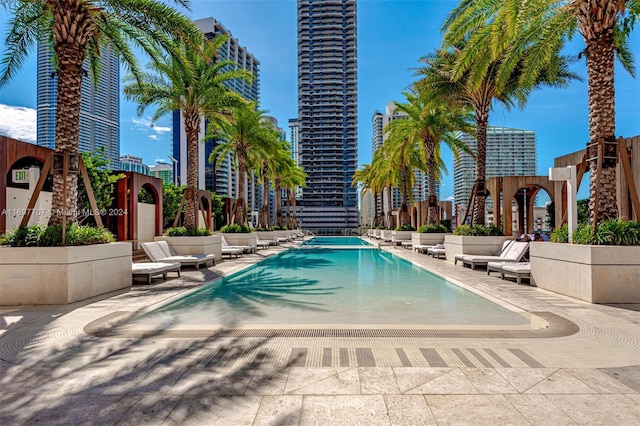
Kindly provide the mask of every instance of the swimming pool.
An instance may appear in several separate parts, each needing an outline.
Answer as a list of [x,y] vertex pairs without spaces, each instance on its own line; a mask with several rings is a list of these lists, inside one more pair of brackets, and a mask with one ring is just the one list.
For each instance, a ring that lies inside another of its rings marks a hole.
[[303,245],[320,246],[371,246],[371,244],[364,240],[358,237],[314,237],[311,239],[303,242]]
[[304,249],[290,249],[266,259],[244,270],[212,283],[159,309],[155,313],[170,316],[177,322],[197,327],[220,326],[226,327],[237,326],[249,327],[280,326],[292,327],[313,325],[348,326],[396,326],[400,324],[410,326],[443,325],[523,325],[529,323],[528,318],[475,294],[387,252],[375,249],[337,249],[308,247]]

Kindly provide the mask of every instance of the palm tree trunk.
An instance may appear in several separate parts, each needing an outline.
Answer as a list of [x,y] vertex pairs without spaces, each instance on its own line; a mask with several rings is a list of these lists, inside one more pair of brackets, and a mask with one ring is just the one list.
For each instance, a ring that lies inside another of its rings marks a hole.
[[71,223],[77,222],[77,212],[79,155],[79,131],[82,81],[82,65],[84,58],[84,50],[67,44],[58,44],[55,49],[59,59],[57,75],[58,77],[56,117],[55,130],[55,153],[70,153],[69,172],[65,177],[63,173],[62,155],[54,157],[53,178],[52,210],[49,225],[61,225],[63,216],[67,217],[67,221]]
[[410,220],[408,212],[408,201],[407,178],[407,172],[405,167],[401,172],[402,197],[399,225],[401,226],[410,223]]
[[281,194],[280,179],[275,179],[275,186],[276,208],[276,223],[278,226],[282,226],[282,213],[281,198]]
[[[618,218],[616,191],[616,165],[617,161],[615,139],[615,98],[614,75],[614,38],[612,29],[587,42],[586,56],[588,81],[589,113],[589,138],[588,151],[590,175],[589,219],[591,223],[603,220]],[[597,181],[597,143],[599,139],[604,140],[604,158],[599,179],[599,187]],[[594,217],[596,202],[597,204],[597,218]],[[596,188],[599,188],[599,196],[596,200]]]
[[265,229],[269,228],[270,221],[268,204],[269,196],[269,190],[268,171],[267,167],[263,163],[263,196],[260,221],[259,227]]
[[197,194],[198,184],[198,136],[200,125],[200,114],[196,111],[188,110],[183,112],[184,118],[185,131],[187,139],[187,183],[185,193],[186,200],[185,201],[186,208],[184,222],[184,227],[191,229],[196,229],[196,216],[198,212]]
[[426,153],[427,163],[428,185],[428,201],[427,224],[430,225],[436,225],[438,221],[437,218],[437,199],[435,191],[435,183],[436,165],[434,156],[435,154],[435,142],[431,136],[424,141],[424,148]]
[[245,200],[244,196],[246,187],[245,183],[246,171],[246,160],[243,155],[238,155],[238,194],[236,210],[235,223],[243,226],[246,222],[246,215]]
[[373,200],[374,204],[374,221],[373,226],[375,227],[379,226],[379,219],[378,200],[378,196],[379,196],[378,192],[374,192]]
[[286,207],[286,219],[285,223],[288,228],[291,229],[293,228],[290,211],[291,203],[291,195],[292,191],[291,188],[287,188],[286,191],[287,196]]
[[392,185],[388,185],[388,202],[387,223],[387,227],[391,228],[393,227],[392,220],[392,210],[393,206],[392,199]]
[[294,191],[292,198],[292,223],[294,228],[297,228],[298,226],[296,211],[296,192],[298,191]]
[[484,105],[476,110],[477,117],[476,121],[477,127],[476,135],[477,143],[475,176],[475,185],[476,191],[472,211],[472,225],[485,225],[485,201],[486,161],[487,124],[488,122],[489,106]]

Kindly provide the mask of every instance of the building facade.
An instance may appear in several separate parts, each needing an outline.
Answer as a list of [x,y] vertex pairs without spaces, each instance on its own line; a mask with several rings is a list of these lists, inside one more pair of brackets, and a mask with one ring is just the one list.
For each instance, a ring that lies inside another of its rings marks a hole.
[[[535,176],[537,172],[537,147],[535,131],[503,127],[488,126],[487,134],[486,179],[501,176]],[[457,212],[456,216],[463,215],[467,207],[475,179],[475,160],[469,155],[461,153],[459,163],[454,163],[454,212]],[[472,152],[477,152],[477,142],[474,136],[466,134],[460,134],[461,139],[471,148]],[[489,198],[487,204],[487,210],[492,209],[493,204]]]
[[124,155],[120,157],[120,170],[134,172],[146,175],[150,174],[149,166],[143,163],[143,159],[140,157],[132,155]]
[[[111,50],[106,47],[101,49],[102,55],[100,59],[100,72],[97,78],[97,83],[93,81],[86,72],[82,80],[80,122],[79,147],[80,152],[91,152],[103,148],[109,163],[108,167],[113,170],[119,169],[120,145],[119,115],[120,111],[120,77],[118,56]],[[37,145],[55,149],[55,120],[57,101],[57,79],[53,66],[52,57],[53,51],[48,43],[39,43],[37,49]],[[89,67],[86,61],[82,70],[88,71]]]
[[162,183],[169,184],[174,183],[173,166],[174,165],[159,161],[158,161],[156,165],[149,166],[149,172],[148,174],[154,177],[159,178],[164,182]]
[[357,166],[357,37],[356,0],[297,0],[298,57],[298,118],[300,163],[307,174],[307,187],[303,188],[297,214],[302,227],[320,232],[335,233],[358,228],[357,190],[351,184]]
[[[224,83],[227,88],[236,92],[249,101],[259,101],[259,61],[243,47],[221,23],[214,18],[210,17],[193,21],[195,25],[204,33],[208,40],[218,35],[227,35],[228,39],[218,52],[216,59],[234,61],[238,68],[249,72],[255,77],[251,83],[239,79]],[[209,156],[219,141],[208,140],[198,146],[198,174],[199,178],[198,187],[211,191],[222,197],[237,198],[237,175],[229,157],[217,168],[209,162]],[[187,166],[187,151],[186,136],[181,111],[174,111],[173,116],[173,156],[176,160],[177,178],[178,184],[186,184]],[[202,120],[199,138],[204,138],[206,122]],[[248,184],[249,194],[246,199],[249,200],[256,196],[250,192],[254,185]]]

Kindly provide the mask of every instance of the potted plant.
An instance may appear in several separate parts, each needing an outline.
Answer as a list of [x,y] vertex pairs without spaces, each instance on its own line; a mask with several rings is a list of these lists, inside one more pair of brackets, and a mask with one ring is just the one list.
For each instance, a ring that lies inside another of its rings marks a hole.
[[445,236],[448,230],[444,225],[423,225],[418,228],[417,232],[412,232],[411,237],[413,247],[420,246],[433,246],[440,244],[444,242]]
[[538,287],[593,303],[640,303],[640,223],[617,219],[600,222],[593,233],[593,227],[585,224],[579,225],[573,235],[573,244],[568,244],[568,229],[566,225],[551,233],[551,242],[538,242],[530,244],[531,279]]
[[493,255],[501,246],[504,241],[513,238],[510,236],[505,236],[500,229],[494,226],[471,225],[459,225],[452,234],[445,235],[445,248],[447,260],[453,262],[455,255],[461,254]]
[[114,235],[104,228],[71,224],[67,226],[64,247],[62,239],[62,226],[56,225],[47,227],[40,225],[21,227],[7,234],[0,239],[0,289],[0,299],[5,305],[42,304],[67,304],[111,292],[131,288],[131,262],[132,246],[130,242],[115,242]]
[[236,246],[250,246],[257,247],[258,235],[256,232],[251,232],[251,229],[246,225],[230,224],[232,225],[225,225],[220,229],[220,233],[224,234],[225,239],[229,245]]
[[409,224],[405,224],[397,227],[392,232],[392,242],[394,245],[398,245],[405,241],[412,241],[412,233],[416,230],[413,226]]

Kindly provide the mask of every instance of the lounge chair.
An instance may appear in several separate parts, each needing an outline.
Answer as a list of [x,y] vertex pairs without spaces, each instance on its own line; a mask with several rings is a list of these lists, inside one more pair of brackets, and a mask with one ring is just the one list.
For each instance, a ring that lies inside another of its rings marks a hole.
[[272,240],[258,240],[257,243],[257,247],[260,248],[265,248],[263,249],[269,248],[270,245],[277,245],[277,242]]
[[515,276],[518,284],[521,284],[521,278],[530,278],[530,262],[488,262],[487,265],[487,275],[492,271],[499,272],[501,277],[503,280],[505,275]]
[[201,264],[206,264],[210,262],[215,265],[215,254],[181,255],[176,255],[166,241],[158,241],[154,242],[147,242],[140,244],[147,255],[153,262],[166,263],[179,263],[182,265],[192,265],[199,269]]
[[138,263],[132,263],[132,276],[135,277],[142,276],[147,278],[147,283],[151,285],[152,278],[161,275],[165,281],[167,278],[167,273],[175,271],[180,277],[180,270],[181,266],[180,263],[149,262],[142,262]]
[[427,250],[427,254],[439,259],[440,259],[442,255],[446,257],[445,245],[443,244],[436,244],[438,245],[432,247]]
[[470,265],[471,269],[475,269],[476,266],[482,265],[486,265],[490,262],[496,261],[513,262],[518,262],[522,260],[528,251],[529,246],[529,242],[523,242],[515,241],[509,245],[507,249],[502,252],[499,256],[477,255],[466,255],[462,257],[463,265]]
[[423,254],[428,253],[428,251],[429,249],[435,247],[431,245],[416,244],[418,245],[413,246],[414,251],[416,251]]
[[[226,247],[227,248],[239,249],[244,253],[255,253],[256,251],[256,247],[252,245],[229,245],[224,236],[223,234],[221,237],[223,251]],[[223,252],[224,255],[224,251]]]
[[[494,256],[500,256],[500,254],[504,252],[515,240],[505,240],[502,244],[500,248],[494,253]],[[454,257],[454,266],[459,261],[463,262],[462,261],[463,256],[468,256],[471,254],[467,254],[461,253],[460,254],[456,254]]]
[[412,247],[412,241],[402,241],[401,243],[401,247],[405,249],[411,249]]
[[227,247],[222,247],[222,255],[228,255],[231,259],[231,256],[235,256],[237,258],[238,256],[242,256],[243,252],[243,250],[239,248]]

